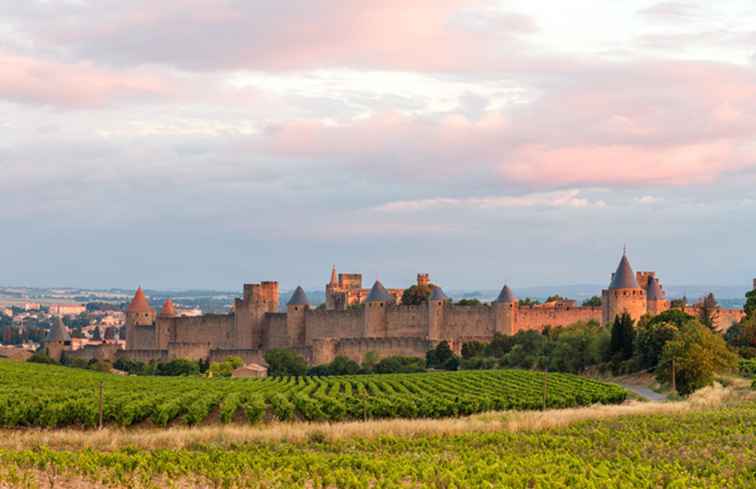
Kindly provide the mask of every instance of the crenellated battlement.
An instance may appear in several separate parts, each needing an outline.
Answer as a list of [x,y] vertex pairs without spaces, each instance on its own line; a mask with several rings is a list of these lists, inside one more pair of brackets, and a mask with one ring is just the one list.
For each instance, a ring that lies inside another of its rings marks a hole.
[[[669,309],[669,301],[654,271],[633,272],[627,257],[623,256],[616,271],[612,273],[609,287],[602,291],[602,305],[598,307],[578,306],[575,300],[564,299],[533,306],[520,306],[512,290],[505,286],[496,300],[490,304],[454,305],[446,297],[441,289],[436,287],[427,303],[416,305],[400,304],[403,289],[386,289],[378,282],[370,289],[362,288],[362,274],[336,274],[335,266],[326,289],[327,302],[325,308],[312,309],[302,288],[297,288],[287,305],[287,312],[279,312],[279,285],[274,281],[244,284],[241,299],[236,300],[232,314],[208,314],[197,317],[177,317],[170,303],[158,317],[149,306],[143,292],[139,288],[127,316],[127,354],[139,359],[194,358],[223,358],[237,354],[243,358],[262,362],[265,352],[273,348],[287,348],[299,352],[311,363],[327,363],[340,354],[361,362],[366,352],[374,352],[379,358],[391,355],[422,356],[439,341],[446,340],[458,350],[465,341],[490,341],[496,334],[513,335],[520,331],[542,331],[546,326],[559,327],[579,322],[596,321],[607,325],[619,314],[628,313],[636,320],[646,314],[657,314]],[[743,317],[743,310],[719,309],[720,327],[724,328]],[[418,286],[429,286],[431,282],[428,274],[418,273]]]

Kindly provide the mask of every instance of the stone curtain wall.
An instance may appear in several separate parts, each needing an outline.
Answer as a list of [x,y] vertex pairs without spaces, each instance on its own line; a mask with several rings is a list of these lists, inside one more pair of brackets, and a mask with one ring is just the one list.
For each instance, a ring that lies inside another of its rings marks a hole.
[[602,307],[583,307],[552,309],[542,308],[522,307],[518,309],[515,332],[520,331],[535,330],[540,331],[546,326],[551,326],[555,327],[568,325],[580,321],[586,321],[594,320],[600,323],[602,319]]

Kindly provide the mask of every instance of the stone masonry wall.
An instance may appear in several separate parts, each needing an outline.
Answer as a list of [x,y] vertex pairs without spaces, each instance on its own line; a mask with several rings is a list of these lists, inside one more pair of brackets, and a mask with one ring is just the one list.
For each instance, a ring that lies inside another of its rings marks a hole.
[[467,340],[488,340],[493,337],[495,330],[495,323],[494,308],[487,305],[461,306],[447,306],[444,312],[445,321],[441,329],[443,338],[450,339],[455,339],[464,338]]
[[555,327],[568,325],[580,321],[586,321],[594,320],[600,323],[602,319],[602,307],[582,307],[553,309],[533,307],[519,307],[517,314],[517,320],[514,332],[532,330],[541,330],[546,326],[551,326]]
[[192,317],[180,317],[174,319],[175,325],[170,338],[170,343],[208,343],[212,348],[229,347],[233,347],[234,317],[230,315],[207,314],[202,316]]

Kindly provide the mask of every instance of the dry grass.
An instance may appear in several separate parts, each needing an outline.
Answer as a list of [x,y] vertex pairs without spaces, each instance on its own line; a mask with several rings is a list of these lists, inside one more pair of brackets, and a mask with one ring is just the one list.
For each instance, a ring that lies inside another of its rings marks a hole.
[[585,420],[601,420],[625,416],[685,413],[691,410],[717,406],[734,397],[743,397],[742,393],[733,387],[726,388],[717,385],[703,389],[684,401],[657,403],[630,401],[621,405],[605,405],[544,411],[510,411],[485,413],[465,418],[429,419],[412,420],[402,419],[342,422],[338,423],[273,423],[256,426],[235,425],[134,430],[107,428],[101,431],[61,430],[0,430],[0,448],[15,450],[44,446],[56,449],[79,449],[114,450],[129,446],[147,449],[166,448],[184,448],[200,444],[226,446],[245,443],[282,441],[303,442],[313,439],[336,440],[348,438],[372,438],[383,436],[455,435],[472,432],[494,432],[504,430],[512,432],[537,431],[563,427]]

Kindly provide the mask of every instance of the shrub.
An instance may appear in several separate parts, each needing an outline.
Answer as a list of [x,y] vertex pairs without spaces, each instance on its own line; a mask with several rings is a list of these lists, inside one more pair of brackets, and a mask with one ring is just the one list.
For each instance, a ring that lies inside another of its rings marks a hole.
[[272,349],[265,353],[264,358],[268,365],[268,374],[271,376],[303,376],[307,371],[307,363],[304,358],[292,350],[284,349]]
[[421,359],[416,357],[400,356],[390,356],[392,357],[387,357],[378,362],[375,368],[376,373],[413,373],[425,371],[425,362]]
[[27,359],[27,361],[32,363],[49,364],[55,364],[59,363],[52,359],[46,352],[40,351],[36,351],[32,356]]

